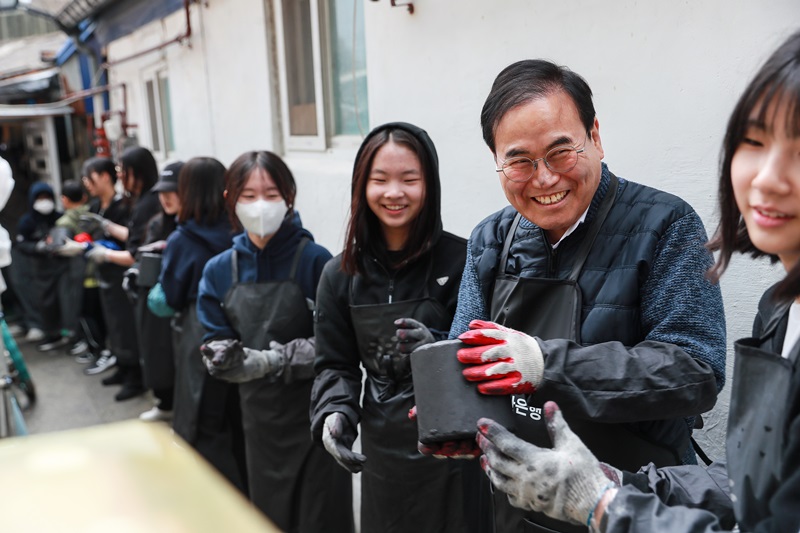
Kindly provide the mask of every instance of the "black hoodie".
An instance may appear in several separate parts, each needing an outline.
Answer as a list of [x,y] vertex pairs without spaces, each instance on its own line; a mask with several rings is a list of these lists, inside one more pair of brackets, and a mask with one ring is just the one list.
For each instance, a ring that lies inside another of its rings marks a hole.
[[435,209],[438,224],[432,237],[430,249],[413,262],[392,270],[375,257],[367,253],[365,274],[352,277],[352,302],[349,293],[351,277],[341,270],[342,254],[327,262],[320,281],[317,295],[315,372],[317,376],[312,395],[312,433],[317,441],[321,440],[322,426],[327,415],[333,412],[344,412],[354,428],[360,418],[361,369],[356,337],[350,318],[349,304],[376,304],[389,302],[390,294],[394,302],[422,298],[426,293],[437,300],[452,317],[455,311],[459,287],[466,257],[466,240],[442,230],[440,211],[440,186],[437,155],[432,142],[424,130],[407,123],[389,123],[376,128],[365,138],[364,143],[376,134],[389,128],[400,128],[417,137],[428,150],[435,167],[432,176],[426,176],[426,209]]
[[16,243],[17,248],[21,251],[28,254],[37,254],[36,249],[36,243],[46,238],[51,228],[54,227],[56,220],[63,214],[54,209],[50,214],[44,215],[34,210],[33,205],[38,197],[42,195],[48,196],[51,200],[55,200],[53,189],[50,185],[44,182],[37,182],[32,184],[28,192],[28,211],[19,219]]

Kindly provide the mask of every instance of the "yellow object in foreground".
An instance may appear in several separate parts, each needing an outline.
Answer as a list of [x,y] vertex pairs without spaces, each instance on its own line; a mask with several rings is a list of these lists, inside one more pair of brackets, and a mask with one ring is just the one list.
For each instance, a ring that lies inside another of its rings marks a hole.
[[3,532],[158,533],[234,532],[239,533],[279,531],[219,474],[183,441],[162,424],[128,421],[84,429],[0,440],[0,504]]

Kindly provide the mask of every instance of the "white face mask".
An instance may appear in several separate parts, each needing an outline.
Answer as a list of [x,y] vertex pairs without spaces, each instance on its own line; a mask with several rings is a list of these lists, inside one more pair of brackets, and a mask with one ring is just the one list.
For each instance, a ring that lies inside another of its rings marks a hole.
[[245,203],[239,202],[236,203],[235,212],[243,227],[249,232],[262,238],[268,235],[274,234],[280,227],[286,215],[288,208],[284,200],[274,201],[256,200],[258,201]]
[[34,202],[33,206],[32,206],[34,210],[43,215],[47,215],[51,214],[54,210],[55,206],[54,201],[49,199],[39,199]]

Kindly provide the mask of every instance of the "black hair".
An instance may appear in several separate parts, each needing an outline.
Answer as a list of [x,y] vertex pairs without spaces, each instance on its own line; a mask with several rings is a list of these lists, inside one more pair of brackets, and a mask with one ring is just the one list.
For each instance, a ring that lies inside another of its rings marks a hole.
[[235,206],[252,173],[259,170],[268,173],[287,205],[286,219],[292,217],[296,198],[297,190],[295,179],[291,171],[282,159],[277,154],[267,151],[249,151],[239,156],[231,165],[225,175],[226,204],[232,225],[238,229],[243,229],[235,211]]
[[93,157],[84,162],[81,174],[85,177],[90,178],[92,173],[102,174],[105,173],[109,175],[112,184],[115,184],[117,179],[116,166],[113,160],[106,157]]
[[150,190],[157,181],[159,176],[157,164],[150,150],[143,147],[135,146],[125,150],[120,157],[120,164],[123,176],[127,176],[128,170],[132,171],[134,179],[142,184],[141,194]]
[[66,180],[61,187],[61,194],[69,200],[76,203],[81,202],[86,198],[86,191],[81,182],[74,180]]
[[[709,272],[711,279],[718,280],[727,267],[734,251],[757,257],[768,255],[755,247],[750,238],[741,213],[736,203],[731,178],[731,165],[733,157],[745,137],[750,119],[755,114],[758,121],[768,125],[783,118],[786,134],[793,137],[800,137],[800,31],[790,36],[767,60],[749,84],[739,99],[728,122],[720,158],[718,200],[720,215],[720,221],[714,236],[708,246],[711,250],[720,252],[717,261]],[[777,287],[774,294],[778,298],[788,298],[800,295],[800,263],[798,263]],[[769,110],[778,108],[778,104],[785,105],[785,116],[767,115]],[[778,261],[777,257],[771,256],[772,261]]]
[[500,121],[512,109],[528,102],[562,91],[569,95],[575,104],[585,131],[589,132],[592,128],[596,115],[592,99],[592,91],[584,78],[569,69],[546,60],[530,59],[511,64],[498,74],[481,111],[481,124],[484,141],[495,154],[495,132]]
[[224,184],[225,168],[223,164],[214,158],[206,157],[196,157],[191,159],[182,166],[178,178],[178,193],[180,204],[177,219],[179,223],[183,223],[191,219],[209,225],[215,224],[224,213],[225,209],[224,196]]
[[437,154],[433,143],[425,131],[413,125],[405,123],[389,123],[377,127],[365,138],[356,156],[351,185],[351,206],[342,259],[342,270],[351,275],[364,272],[366,258],[364,252],[368,252],[385,264],[393,268],[401,265],[391,262],[380,222],[369,206],[366,197],[366,188],[374,159],[380,148],[392,142],[410,149],[419,159],[426,187],[424,204],[418,216],[412,223],[406,244],[397,256],[402,263],[411,263],[428,250],[441,231],[440,184]]

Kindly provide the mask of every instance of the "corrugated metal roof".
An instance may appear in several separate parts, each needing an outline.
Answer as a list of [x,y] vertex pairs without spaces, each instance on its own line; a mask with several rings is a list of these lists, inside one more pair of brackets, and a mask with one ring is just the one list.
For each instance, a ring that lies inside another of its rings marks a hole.
[[46,14],[52,17],[64,28],[69,31],[74,30],[82,20],[97,13],[112,4],[126,1],[124,0],[20,0],[21,6],[36,11]]

